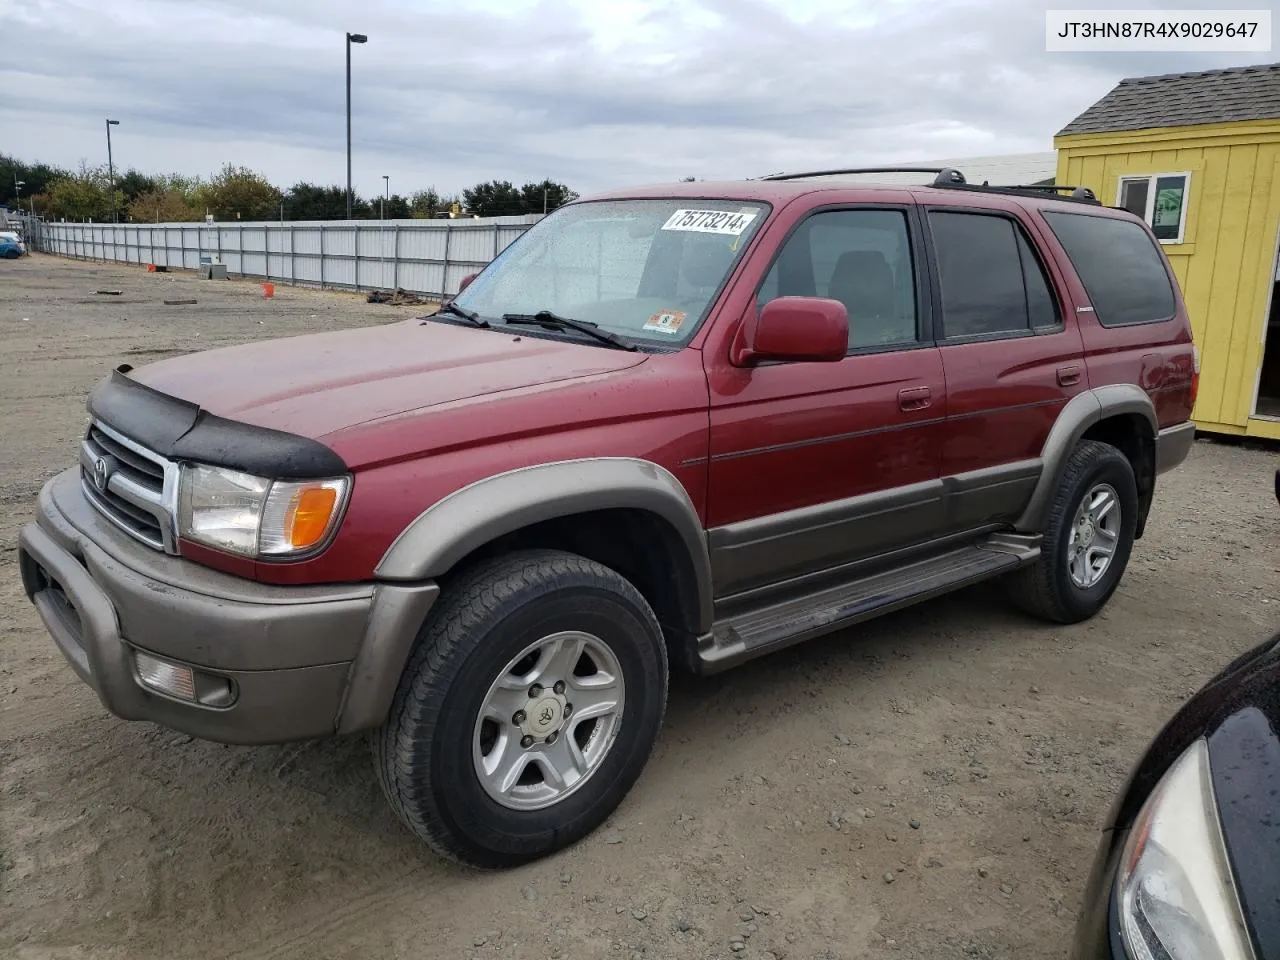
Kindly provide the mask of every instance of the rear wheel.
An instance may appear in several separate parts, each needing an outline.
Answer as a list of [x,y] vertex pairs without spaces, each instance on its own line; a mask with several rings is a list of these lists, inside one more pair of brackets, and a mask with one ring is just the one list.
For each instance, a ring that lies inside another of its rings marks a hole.
[[666,702],[667,666],[665,645],[655,617],[638,590],[614,571],[579,556],[555,551],[530,551],[487,562],[451,586],[427,620],[395,697],[387,725],[373,735],[375,760],[383,790],[402,821],[436,851],[452,859],[484,867],[511,866],[544,856],[583,838],[614,810],[641,773],[656,739]]
[[5,251],[4,256],[8,259],[17,259],[20,255],[19,249],[14,248],[10,248]]
[[1047,516],[1041,555],[1036,563],[1015,573],[1009,580],[1010,595],[1020,607],[1042,618],[1061,623],[1079,622],[1094,616],[1109,599],[1119,583],[1132,550],[1138,513],[1138,495],[1131,463],[1117,448],[1095,441],[1082,441],[1069,457]]

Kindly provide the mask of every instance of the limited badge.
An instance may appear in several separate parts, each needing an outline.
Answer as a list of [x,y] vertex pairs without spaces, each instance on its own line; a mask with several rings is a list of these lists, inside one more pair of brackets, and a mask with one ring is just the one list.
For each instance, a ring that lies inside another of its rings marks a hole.
[[687,314],[681,311],[662,311],[651,316],[644,326],[642,330],[673,335],[679,331],[686,318]]

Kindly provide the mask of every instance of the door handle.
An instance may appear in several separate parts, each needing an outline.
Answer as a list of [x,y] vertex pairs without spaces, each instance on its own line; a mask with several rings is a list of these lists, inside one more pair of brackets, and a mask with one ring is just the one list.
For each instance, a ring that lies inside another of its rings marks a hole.
[[1061,366],[1057,370],[1057,383],[1061,386],[1067,386],[1074,385],[1080,382],[1082,372],[1080,365],[1076,364]]
[[927,387],[919,387],[915,388],[906,388],[899,391],[898,400],[900,411],[907,412],[928,408],[931,404],[931,390]]

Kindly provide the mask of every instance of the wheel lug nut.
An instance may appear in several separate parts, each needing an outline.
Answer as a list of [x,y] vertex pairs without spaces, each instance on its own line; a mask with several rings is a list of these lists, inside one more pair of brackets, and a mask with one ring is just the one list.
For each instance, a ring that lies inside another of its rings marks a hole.
[[530,748],[534,743],[534,737],[527,735],[521,738],[521,746],[526,749]]
[[525,711],[521,710],[515,713],[512,718],[512,723],[515,725],[520,725],[524,723],[527,718]]
[[563,694],[566,688],[564,681],[557,681],[554,686],[553,689],[556,694]]
[[563,708],[562,712],[562,716],[566,718],[569,716],[573,709],[572,704],[566,703]]
[[547,735],[545,742],[549,745],[554,744],[557,738],[557,734],[554,731]]
[[533,684],[529,691],[529,698],[537,698],[543,691],[542,685],[537,684]]

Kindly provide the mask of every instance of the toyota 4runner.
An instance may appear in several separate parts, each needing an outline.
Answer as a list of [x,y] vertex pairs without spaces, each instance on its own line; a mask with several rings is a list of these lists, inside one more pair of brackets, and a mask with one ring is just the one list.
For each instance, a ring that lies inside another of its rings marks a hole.
[[1090,193],[978,186],[945,169],[926,187],[890,187],[808,175],[627,190],[569,204],[536,224],[432,316],[385,326],[273,340],[116,369],[92,391],[78,465],[48,482],[19,541],[22,582],[60,651],[111,713],[230,743],[269,743],[369,730],[376,771],[391,806],[413,833],[447,856],[484,867],[526,862],[581,839],[614,809],[638,777],[657,738],[673,665],[707,674],[975,582],[999,577],[1022,608],[1058,624],[1086,620],[1110,599],[1146,522],[1159,474],[1183,461],[1191,446],[1198,363],[1182,298],[1157,240],[1137,217],[1099,205]]

